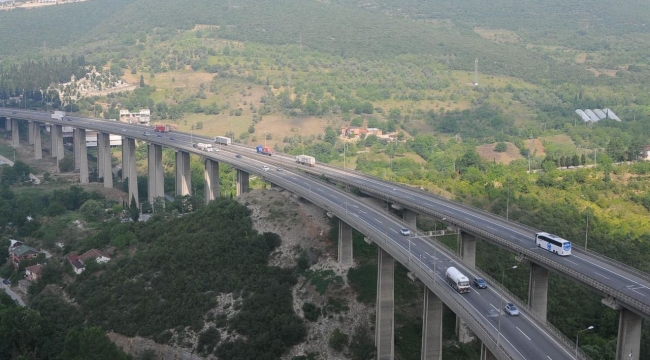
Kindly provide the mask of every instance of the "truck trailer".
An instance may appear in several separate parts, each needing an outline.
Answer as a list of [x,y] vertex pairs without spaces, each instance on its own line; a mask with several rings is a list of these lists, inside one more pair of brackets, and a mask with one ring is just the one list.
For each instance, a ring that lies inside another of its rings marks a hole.
[[459,293],[466,293],[470,292],[470,286],[469,279],[458,270],[454,267],[449,267],[446,272],[446,279],[447,283]]
[[232,142],[231,138],[223,136],[216,136],[214,142],[221,145],[230,145]]
[[271,148],[269,147],[265,147],[261,145],[258,145],[256,148],[257,153],[260,154],[265,155],[272,156],[273,152]]
[[303,155],[297,155],[296,158],[296,162],[303,165],[309,165],[310,167],[314,167],[316,162],[315,158],[311,156]]
[[198,144],[194,144],[194,147],[198,148],[201,150],[207,151],[211,151],[212,147],[212,144],[206,143],[196,143]]
[[63,120],[63,118],[66,114],[65,111],[55,111],[53,112],[55,113],[51,114],[51,118],[54,119],[59,120]]
[[170,129],[169,125],[156,125],[155,127],[155,131],[158,132],[166,133],[170,131]]

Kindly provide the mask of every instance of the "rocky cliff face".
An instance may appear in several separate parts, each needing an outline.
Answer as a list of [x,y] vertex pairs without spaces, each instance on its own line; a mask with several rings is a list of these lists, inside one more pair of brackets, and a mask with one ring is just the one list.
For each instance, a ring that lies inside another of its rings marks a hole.
[[157,344],[152,340],[139,337],[128,337],[115,333],[107,333],[108,337],[119,347],[120,347],[127,353],[135,357],[140,355],[150,349],[155,355],[155,359],[162,360],[195,360],[214,359],[216,358],[211,356],[206,358],[191,353],[191,350],[181,348],[177,348],[166,345]]

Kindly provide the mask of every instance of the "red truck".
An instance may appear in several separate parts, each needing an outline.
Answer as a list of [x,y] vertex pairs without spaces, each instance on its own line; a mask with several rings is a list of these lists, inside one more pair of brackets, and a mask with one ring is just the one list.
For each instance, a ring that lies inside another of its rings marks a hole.
[[270,147],[265,147],[260,145],[256,147],[256,149],[257,153],[270,156],[274,153]]
[[155,131],[157,132],[161,132],[166,133],[170,131],[170,127],[167,125],[156,125],[155,127]]

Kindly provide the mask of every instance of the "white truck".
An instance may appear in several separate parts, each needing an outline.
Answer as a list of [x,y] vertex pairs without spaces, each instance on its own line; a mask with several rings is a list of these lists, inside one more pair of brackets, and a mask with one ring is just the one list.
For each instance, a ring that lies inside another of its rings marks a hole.
[[51,118],[54,119],[59,120],[63,120],[63,118],[65,115],[66,114],[65,111],[55,111],[53,112],[55,113],[51,114]]
[[232,142],[231,138],[222,136],[216,136],[215,139],[215,143],[223,145],[230,145]]
[[305,165],[309,165],[310,167],[314,167],[316,162],[315,158],[311,156],[303,155],[297,155],[296,158],[295,157],[297,163]]
[[459,293],[466,293],[470,292],[470,286],[469,279],[464,275],[460,271],[454,267],[449,267],[446,272],[446,279],[447,283]]
[[195,147],[199,148],[200,150],[209,151],[212,149],[212,144],[206,143],[197,143]]

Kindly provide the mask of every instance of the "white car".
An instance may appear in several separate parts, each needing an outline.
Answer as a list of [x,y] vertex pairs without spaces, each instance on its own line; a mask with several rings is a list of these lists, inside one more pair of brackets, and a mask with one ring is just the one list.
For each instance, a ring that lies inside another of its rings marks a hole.
[[262,167],[264,171],[268,171],[269,169],[269,167],[265,165],[265,166]]
[[406,228],[402,228],[401,230],[400,228],[400,233],[405,236],[407,236],[411,234],[410,230]]

